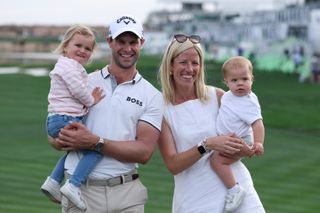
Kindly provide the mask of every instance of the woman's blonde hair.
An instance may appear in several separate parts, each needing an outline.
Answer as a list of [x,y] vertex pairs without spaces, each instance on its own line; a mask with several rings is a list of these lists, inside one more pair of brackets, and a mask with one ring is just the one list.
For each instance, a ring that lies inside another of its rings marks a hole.
[[165,51],[160,67],[159,72],[159,76],[162,89],[163,96],[165,102],[173,104],[175,100],[175,94],[174,81],[171,69],[174,59],[180,54],[184,51],[190,48],[194,48],[198,52],[200,59],[200,71],[195,82],[195,90],[196,96],[200,101],[204,102],[209,99],[207,92],[207,87],[205,83],[204,62],[204,55],[200,43],[195,44],[188,39],[182,43],[179,42],[174,39],[168,46]]
[[54,52],[59,54],[64,55],[64,49],[68,43],[73,37],[73,36],[77,34],[87,36],[92,37],[94,41],[92,49],[94,51],[96,48],[96,41],[94,32],[88,27],[83,25],[74,25],[68,29],[64,35],[63,39],[59,45],[54,51]]

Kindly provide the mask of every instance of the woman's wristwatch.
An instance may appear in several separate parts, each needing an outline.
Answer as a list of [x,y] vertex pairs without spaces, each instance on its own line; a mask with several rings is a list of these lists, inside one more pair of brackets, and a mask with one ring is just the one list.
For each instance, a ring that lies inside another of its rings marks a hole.
[[206,146],[206,139],[202,140],[199,144],[198,142],[197,148],[201,156],[202,156],[209,152],[209,151]]

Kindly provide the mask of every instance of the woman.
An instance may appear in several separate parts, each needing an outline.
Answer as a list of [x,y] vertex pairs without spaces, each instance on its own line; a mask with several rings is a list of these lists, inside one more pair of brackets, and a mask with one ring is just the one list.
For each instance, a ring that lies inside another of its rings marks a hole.
[[[175,185],[173,201],[173,212],[178,213],[223,212],[226,193],[226,188],[218,177],[210,167],[210,158],[212,149],[233,158],[239,158],[245,156],[250,156],[254,153],[241,140],[233,135],[227,135],[217,136],[216,129],[216,121],[220,99],[224,92],[222,89],[212,87],[205,85],[204,75],[204,60],[203,52],[200,45],[200,37],[195,35],[189,36],[179,34],[175,36],[165,51],[160,68],[160,77],[165,104],[164,116],[159,144],[160,151],[164,161],[169,170],[174,176]],[[255,212],[265,212],[258,196],[254,188],[252,180],[249,172],[241,162],[238,161],[231,166],[233,172],[241,185],[246,188],[247,193],[243,202],[236,212],[240,213]]]

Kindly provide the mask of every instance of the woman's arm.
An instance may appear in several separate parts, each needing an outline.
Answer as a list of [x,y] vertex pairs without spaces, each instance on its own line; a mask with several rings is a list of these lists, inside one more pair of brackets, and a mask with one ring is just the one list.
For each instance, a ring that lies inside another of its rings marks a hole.
[[170,128],[167,123],[165,119],[163,118],[160,137],[159,142],[158,142],[161,155],[169,171],[174,175],[175,175],[190,167],[191,166],[201,158],[201,156],[197,148],[197,146],[195,146],[188,150],[177,154],[177,150],[175,144]]
[[[189,168],[201,158],[201,155],[196,144],[188,150],[178,153],[175,144],[170,128],[164,118],[163,120],[162,125],[162,130],[160,135],[159,146],[160,151],[163,159],[167,167],[172,174],[175,175]],[[207,138],[205,143],[207,150],[214,150],[230,154],[235,154],[233,153],[239,152],[243,145],[242,144],[240,139],[230,136],[217,136],[215,137]]]

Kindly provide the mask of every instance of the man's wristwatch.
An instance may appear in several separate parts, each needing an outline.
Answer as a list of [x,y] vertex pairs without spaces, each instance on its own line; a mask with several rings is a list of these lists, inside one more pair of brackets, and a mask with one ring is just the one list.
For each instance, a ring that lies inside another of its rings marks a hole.
[[96,143],[94,147],[94,151],[101,152],[102,149],[104,144],[104,139],[100,137],[98,142]]
[[206,148],[206,140],[201,141],[199,144],[198,142],[197,148],[201,156],[202,156],[210,151]]

